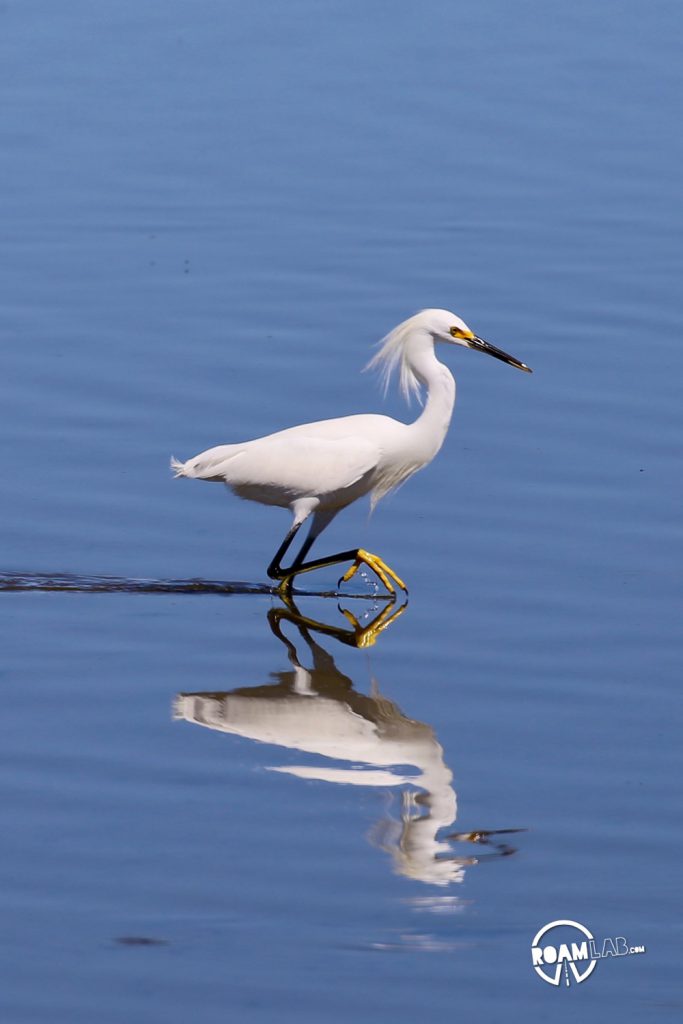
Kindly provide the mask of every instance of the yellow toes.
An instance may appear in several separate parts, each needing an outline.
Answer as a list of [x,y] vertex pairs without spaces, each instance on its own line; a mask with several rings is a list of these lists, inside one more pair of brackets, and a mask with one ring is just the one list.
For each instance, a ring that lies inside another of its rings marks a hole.
[[398,609],[389,601],[375,619],[366,626],[362,627],[353,613],[345,608],[341,610],[352,626],[355,636],[355,647],[363,649],[367,648],[375,644],[381,632],[390,626],[406,609],[407,603],[402,604]]
[[348,582],[357,572],[361,565],[365,564],[376,574],[390,594],[395,595],[395,589],[391,581],[397,584],[397,586],[407,593],[407,587],[397,574],[378,556],[359,548],[355,561],[341,578],[340,582]]

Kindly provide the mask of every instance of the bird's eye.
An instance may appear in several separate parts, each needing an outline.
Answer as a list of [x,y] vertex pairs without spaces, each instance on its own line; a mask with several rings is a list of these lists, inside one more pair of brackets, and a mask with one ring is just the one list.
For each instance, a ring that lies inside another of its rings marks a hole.
[[452,337],[461,339],[465,337],[464,333],[461,329],[456,326],[450,327],[450,333]]

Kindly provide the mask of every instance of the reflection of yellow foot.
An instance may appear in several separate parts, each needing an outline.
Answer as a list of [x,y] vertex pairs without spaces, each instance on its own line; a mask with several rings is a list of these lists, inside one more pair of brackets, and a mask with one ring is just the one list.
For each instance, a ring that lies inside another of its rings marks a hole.
[[396,609],[390,601],[375,619],[366,626],[362,627],[353,613],[346,609],[341,609],[344,615],[351,624],[355,635],[355,647],[360,648],[366,648],[374,645],[380,633],[394,622],[407,609],[407,601]]
[[341,578],[338,585],[344,582],[348,582],[357,572],[361,565],[365,564],[377,575],[389,593],[395,595],[396,591],[391,581],[393,580],[403,591],[407,593],[407,588],[405,584],[381,558],[362,549],[358,549],[355,561]]

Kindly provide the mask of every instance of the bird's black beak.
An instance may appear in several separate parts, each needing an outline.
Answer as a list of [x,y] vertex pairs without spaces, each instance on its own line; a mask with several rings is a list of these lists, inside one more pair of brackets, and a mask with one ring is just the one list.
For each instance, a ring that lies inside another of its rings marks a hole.
[[472,339],[467,341],[468,347],[473,349],[490,355],[512,366],[529,373],[533,372],[528,366],[482,339],[475,335]]

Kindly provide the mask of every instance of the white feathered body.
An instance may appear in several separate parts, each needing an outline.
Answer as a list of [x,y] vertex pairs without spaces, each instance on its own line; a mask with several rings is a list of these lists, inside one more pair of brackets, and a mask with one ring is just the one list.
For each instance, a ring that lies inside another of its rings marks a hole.
[[450,372],[434,354],[434,330],[446,330],[456,317],[447,311],[429,310],[401,324],[385,338],[371,364],[383,371],[386,384],[394,369],[400,373],[401,386],[406,397],[426,387],[427,400],[421,415],[409,425],[383,415],[362,414],[298,425],[254,440],[211,448],[182,463],[173,458],[171,465],[176,475],[225,483],[238,497],[295,510],[299,519],[315,510],[331,513],[370,493],[372,506],[433,459],[446,437],[455,398],[455,382]]
[[382,415],[362,414],[295,426],[264,437],[241,443],[218,446],[207,450],[184,463],[172,462],[176,475],[224,483],[239,497],[270,505],[289,507],[302,498],[317,497],[320,509],[340,509],[370,492],[373,505],[431,460],[436,452],[433,445],[426,445],[412,435],[411,426]]

